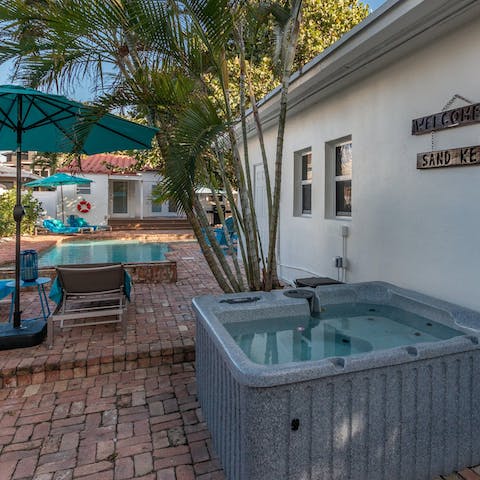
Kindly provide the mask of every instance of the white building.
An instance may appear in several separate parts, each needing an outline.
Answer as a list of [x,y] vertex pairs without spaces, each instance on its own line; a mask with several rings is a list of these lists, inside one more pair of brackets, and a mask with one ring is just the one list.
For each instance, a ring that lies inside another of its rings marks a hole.
[[[89,223],[93,225],[107,224],[109,219],[135,219],[140,220],[152,218],[177,216],[177,212],[166,203],[154,203],[152,190],[161,178],[156,170],[145,168],[140,171],[134,170],[135,159],[131,157],[107,154],[97,154],[81,159],[81,172],[76,164],[58,170],[92,180],[90,185],[73,185],[63,186],[63,195],[66,221],[70,215],[76,215],[82,217]],[[61,189],[57,188],[57,192],[35,192],[35,196],[42,202],[49,216],[61,218]],[[51,198],[53,193],[54,199],[53,204]]]
[[[480,103],[480,2],[469,0],[390,0],[330,48],[293,75],[285,137],[279,240],[279,276],[290,282],[297,278],[315,275],[337,278],[333,257],[343,256],[347,268],[340,274],[349,282],[381,280],[480,310],[479,280],[480,274],[480,148],[464,149],[480,145],[480,105],[446,114],[441,112]],[[263,171],[258,140],[252,122],[249,145],[256,199],[262,231],[266,231]],[[279,94],[274,90],[263,101],[260,109],[272,172],[276,140]],[[417,169],[417,154],[429,153],[420,157],[420,166],[441,168]],[[450,166],[458,160],[465,165],[442,169],[442,162]],[[414,124],[421,134],[412,135],[413,120],[426,117]],[[425,133],[434,123],[438,131]],[[432,151],[443,153],[430,157]]]
[[[4,163],[0,163],[0,194],[6,191],[15,187],[16,181],[16,168],[9,166]],[[21,180],[23,183],[37,179],[42,178],[33,173],[22,169],[21,174]]]

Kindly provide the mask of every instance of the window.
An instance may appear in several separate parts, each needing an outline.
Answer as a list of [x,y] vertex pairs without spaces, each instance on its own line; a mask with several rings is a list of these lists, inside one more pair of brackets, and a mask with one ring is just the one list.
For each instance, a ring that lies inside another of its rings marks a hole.
[[77,195],[80,195],[91,194],[91,185],[89,184],[80,184],[82,185],[77,185]]
[[352,141],[350,136],[326,144],[326,185],[325,214],[326,218],[347,218],[351,217],[352,185]]
[[312,157],[311,152],[305,154],[301,156],[302,168],[301,186],[302,190],[302,214],[311,214],[311,199],[312,177]]
[[348,142],[340,145],[336,145],[335,150],[335,216],[351,216],[351,200],[352,178],[352,142]]
[[295,180],[294,203],[294,216],[310,215],[312,212],[312,154],[310,148],[294,153],[294,176]]

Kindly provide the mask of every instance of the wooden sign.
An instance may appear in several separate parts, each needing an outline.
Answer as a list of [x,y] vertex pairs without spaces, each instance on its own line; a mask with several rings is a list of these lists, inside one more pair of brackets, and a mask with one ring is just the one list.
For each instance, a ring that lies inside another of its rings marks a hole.
[[417,154],[417,169],[424,169],[448,167],[479,165],[480,163],[480,146],[472,146],[470,147],[465,147],[454,149],[421,153]]
[[436,131],[478,123],[480,123],[480,103],[471,105],[419,118],[412,121],[412,135],[420,135]]

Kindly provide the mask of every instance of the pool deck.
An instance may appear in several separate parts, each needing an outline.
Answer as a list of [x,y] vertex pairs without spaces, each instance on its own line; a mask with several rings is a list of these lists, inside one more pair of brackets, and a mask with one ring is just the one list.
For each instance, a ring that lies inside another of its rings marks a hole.
[[[0,352],[0,373],[3,383],[0,393],[0,479],[71,480],[117,480],[128,479],[157,480],[221,480],[225,478],[211,445],[209,434],[196,399],[194,362],[194,316],[190,301],[196,295],[220,292],[204,261],[196,242],[173,243],[168,257],[177,262],[178,280],[175,284],[136,284],[136,298],[130,308],[127,339],[123,343],[119,329],[109,324],[57,333],[55,347],[49,351],[44,344],[31,348]],[[448,480],[480,480],[480,466],[441,478]],[[22,294],[22,305],[27,316],[36,312],[35,294]],[[35,237],[25,248],[36,248],[49,242],[42,238]],[[0,304],[0,317],[8,311],[8,304]]]

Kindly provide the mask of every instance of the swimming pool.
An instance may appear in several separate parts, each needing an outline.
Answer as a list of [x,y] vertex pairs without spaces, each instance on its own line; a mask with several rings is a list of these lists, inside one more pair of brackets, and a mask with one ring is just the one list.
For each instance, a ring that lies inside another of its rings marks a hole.
[[80,264],[112,262],[133,263],[139,263],[165,260],[165,253],[169,251],[169,247],[167,243],[153,242],[141,242],[137,240],[92,240],[88,241],[77,241],[65,242],[54,247],[39,254],[39,267],[43,267],[70,264]]

